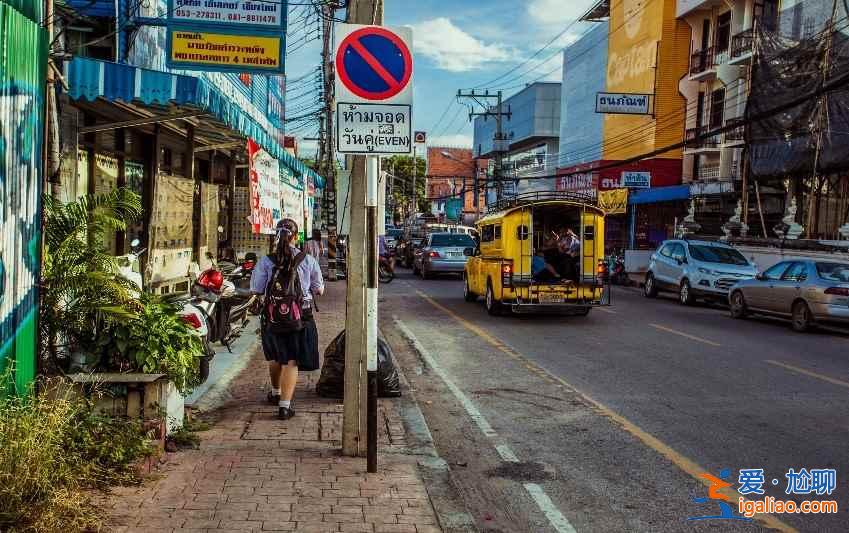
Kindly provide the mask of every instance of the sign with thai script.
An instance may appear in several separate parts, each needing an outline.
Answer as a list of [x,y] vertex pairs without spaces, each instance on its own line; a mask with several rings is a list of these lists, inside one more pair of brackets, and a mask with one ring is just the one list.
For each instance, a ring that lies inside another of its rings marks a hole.
[[203,24],[223,24],[241,27],[249,27],[254,26],[281,30],[285,28],[287,11],[287,2],[283,0],[168,0],[168,22]]
[[248,72],[270,74],[283,72],[284,40],[282,33],[264,33],[254,30],[247,34],[245,32],[189,29],[174,26],[167,29],[167,64],[169,68],[191,70]]
[[621,175],[621,187],[630,188],[651,188],[651,172],[631,171],[624,171]]
[[556,189],[559,191],[566,191],[582,193],[595,197],[597,191],[596,182],[592,172],[587,172],[583,173],[573,174],[559,177],[556,182]]
[[597,93],[596,100],[596,112],[607,114],[630,114],[645,115],[652,114],[651,106],[652,102],[652,96],[647,94],[608,93],[603,92]]
[[338,151],[342,153],[357,154],[410,154],[412,149],[411,106],[407,105],[339,103],[337,107],[337,127]]
[[279,162],[271,156],[250,138],[247,143],[247,148],[249,159],[249,177],[251,220],[253,234],[275,234],[276,224],[282,218],[281,199],[281,188]]
[[613,189],[611,190],[599,192],[598,197],[599,206],[609,215],[618,214],[623,214],[627,212],[628,198],[629,193],[628,189]]

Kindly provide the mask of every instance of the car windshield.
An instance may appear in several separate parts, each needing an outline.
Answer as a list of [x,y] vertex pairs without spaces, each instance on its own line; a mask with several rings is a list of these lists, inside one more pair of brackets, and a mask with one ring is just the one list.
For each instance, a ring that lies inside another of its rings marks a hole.
[[389,237],[397,238],[403,235],[403,229],[388,229],[385,234]]
[[475,245],[474,241],[470,236],[463,234],[442,234],[438,235],[432,235],[431,246],[436,247],[474,247]]
[[706,245],[699,245],[689,244],[690,255],[695,259],[704,262],[725,264],[741,266],[745,266],[749,264],[745,257],[737,250],[730,248]]
[[817,263],[816,266],[818,274],[824,280],[840,282],[849,282],[849,264],[831,263]]

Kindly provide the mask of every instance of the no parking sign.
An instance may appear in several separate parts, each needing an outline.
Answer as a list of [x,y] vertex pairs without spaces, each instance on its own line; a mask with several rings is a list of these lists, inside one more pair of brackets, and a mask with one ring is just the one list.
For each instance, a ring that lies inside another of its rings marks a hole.
[[344,153],[387,154],[406,154],[412,151],[412,126],[411,122],[413,59],[411,51],[412,33],[409,28],[390,28],[371,26],[339,24],[336,33],[336,50],[334,58],[336,72],[337,126],[338,151]]

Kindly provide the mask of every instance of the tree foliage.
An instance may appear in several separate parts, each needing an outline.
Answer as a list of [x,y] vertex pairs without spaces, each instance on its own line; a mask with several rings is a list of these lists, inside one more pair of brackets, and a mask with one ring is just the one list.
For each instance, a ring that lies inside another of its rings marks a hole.
[[[395,186],[392,192],[396,205],[406,210],[411,205],[413,197],[410,190],[413,176],[413,157],[397,155],[383,160],[382,169],[399,178],[395,182]],[[427,168],[425,158],[416,157],[416,190],[417,212],[430,212],[430,203],[427,198],[426,189],[426,174]]]

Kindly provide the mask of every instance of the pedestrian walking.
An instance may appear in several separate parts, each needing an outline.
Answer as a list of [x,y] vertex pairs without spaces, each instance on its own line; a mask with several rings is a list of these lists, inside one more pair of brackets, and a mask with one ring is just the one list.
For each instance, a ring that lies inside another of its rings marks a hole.
[[299,250],[293,244],[298,236],[298,225],[293,219],[284,219],[279,223],[274,253],[260,259],[252,275],[251,282],[251,291],[264,297],[261,316],[261,338],[264,355],[269,364],[271,390],[268,394],[269,402],[278,406],[278,419],[285,420],[292,418],[295,414],[292,402],[299,371],[314,371],[319,369],[318,334],[313,314],[315,308],[314,297],[324,293],[324,283],[319,264],[315,257]]
[[312,233],[312,237],[306,242],[304,250],[310,255],[320,262],[321,259],[324,253],[324,248],[322,244],[322,235],[320,229],[314,229]]

